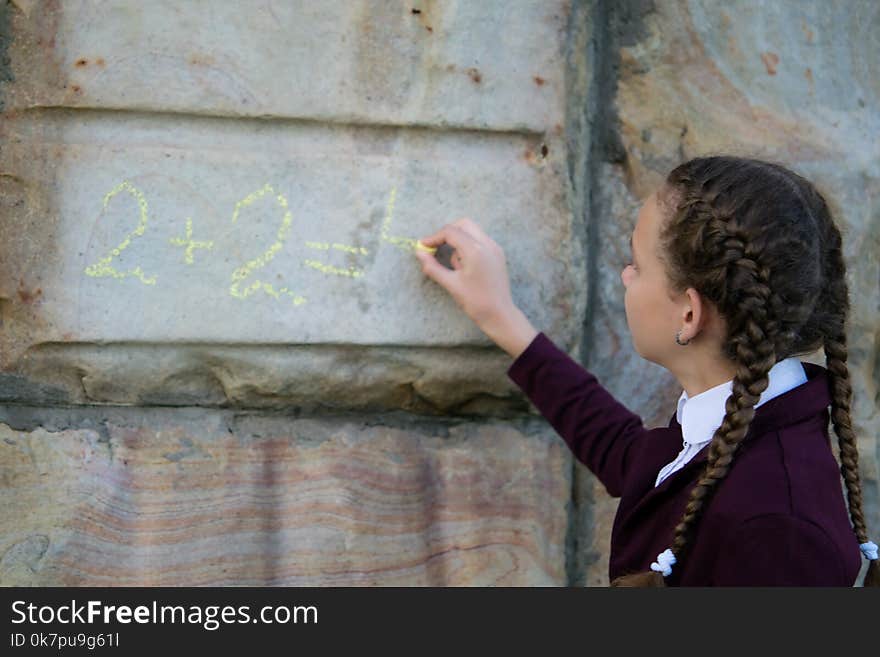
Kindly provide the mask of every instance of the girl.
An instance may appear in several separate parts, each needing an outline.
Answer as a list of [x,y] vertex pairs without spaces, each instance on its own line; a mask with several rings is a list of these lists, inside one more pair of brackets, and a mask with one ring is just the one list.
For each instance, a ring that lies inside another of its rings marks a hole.
[[[614,497],[621,497],[612,532],[609,574],[612,586],[717,585],[854,585],[863,555],[870,560],[864,585],[879,585],[878,546],[869,540],[862,509],[857,444],[850,417],[851,396],[845,327],[849,303],[840,235],[824,198],[808,180],[777,164],[743,158],[720,156],[693,159],[675,168],[641,207],[631,241],[633,260],[622,272],[627,320],[635,348],[642,357],[666,367],[684,388],[669,426],[648,430],[589,373],[538,331],[512,302],[504,253],[474,222],[462,218],[420,242],[430,249],[447,242],[455,250],[450,271],[423,249],[416,250],[423,272],[449,292],[465,313],[497,344],[515,359],[507,373]],[[840,449],[841,467],[834,460],[828,435],[829,407]],[[827,369],[796,358],[824,347]],[[839,479],[842,473],[847,491],[849,518]]]

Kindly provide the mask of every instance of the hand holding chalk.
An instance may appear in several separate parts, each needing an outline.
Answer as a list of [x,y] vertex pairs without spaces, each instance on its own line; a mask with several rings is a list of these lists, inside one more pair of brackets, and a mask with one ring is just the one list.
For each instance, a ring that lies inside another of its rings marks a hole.
[[[416,242],[416,254],[422,264],[423,272],[449,292],[458,304],[478,325],[510,299],[509,285],[503,251],[478,225],[469,219],[461,219],[443,227],[439,232]],[[448,264],[442,262],[448,258]]]
[[[417,242],[415,252],[425,274],[448,291],[459,306],[487,335],[512,355],[518,355],[537,333],[512,300],[504,251],[474,221],[465,218],[446,225],[438,232]],[[444,267],[439,261],[441,251],[444,247],[453,249],[450,260],[451,268]]]

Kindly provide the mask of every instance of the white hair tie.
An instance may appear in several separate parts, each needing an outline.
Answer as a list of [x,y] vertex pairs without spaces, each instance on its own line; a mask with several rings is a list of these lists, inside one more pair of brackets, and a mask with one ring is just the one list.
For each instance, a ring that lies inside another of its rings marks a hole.
[[878,545],[869,540],[868,542],[860,544],[860,549],[866,558],[870,560],[878,560]]
[[[665,550],[657,556],[657,561],[651,564],[650,568],[654,571],[661,572],[664,577],[668,576],[672,573],[671,566],[676,563],[676,559],[670,548]],[[876,553],[876,545],[875,547],[875,555]]]

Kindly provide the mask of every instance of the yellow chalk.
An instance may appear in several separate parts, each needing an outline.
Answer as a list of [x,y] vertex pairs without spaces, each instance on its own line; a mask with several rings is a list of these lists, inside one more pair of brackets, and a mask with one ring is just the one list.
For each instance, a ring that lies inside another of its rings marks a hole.
[[429,247],[423,244],[422,244],[420,240],[416,240],[415,247],[419,250],[425,251],[431,253],[435,253],[438,249],[434,247]]
[[117,270],[110,264],[114,257],[119,257],[122,251],[126,249],[136,236],[142,236],[146,230],[148,219],[148,204],[142,192],[127,181],[123,181],[104,196],[103,206],[105,211],[111,199],[122,191],[127,191],[137,200],[140,212],[140,221],[138,227],[128,234],[123,241],[106,256],[97,262],[85,269],[84,273],[89,276],[98,277],[108,276],[119,279],[131,276],[136,277],[145,284],[155,285],[157,276],[147,277],[139,265],[127,272],[121,272]]

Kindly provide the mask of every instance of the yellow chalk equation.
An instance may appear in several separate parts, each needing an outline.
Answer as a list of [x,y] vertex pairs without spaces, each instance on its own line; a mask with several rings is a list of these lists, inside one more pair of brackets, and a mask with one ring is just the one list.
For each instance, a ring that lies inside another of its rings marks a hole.
[[393,218],[396,195],[396,188],[392,188],[390,193],[385,216],[382,227],[381,236],[382,240],[406,251],[410,251],[417,247],[418,240],[404,237],[396,237],[389,234]]
[[324,250],[328,250],[332,247],[332,248],[353,253],[364,254],[368,253],[367,249],[363,247],[354,247],[336,243],[332,244],[324,242],[316,242],[306,241],[305,243],[307,247]]
[[357,278],[363,275],[363,271],[352,267],[345,269],[338,268],[321,262],[309,259],[304,260],[305,265],[327,274],[346,276]]
[[[276,288],[271,283],[256,277],[259,270],[265,268],[285,245],[292,227],[293,217],[287,198],[267,182],[263,187],[247,195],[235,204],[232,215],[232,223],[236,224],[243,212],[261,198],[271,196],[280,210],[280,222],[274,241],[260,256],[239,265],[232,273],[229,294],[236,298],[243,299],[261,292],[275,299],[288,299],[296,306],[306,303],[307,299],[286,286]],[[112,198],[122,192],[127,192],[137,201],[139,212],[139,225],[116,247],[106,256],[85,269],[85,274],[94,277],[110,277],[118,279],[133,277],[148,285],[156,284],[157,276],[147,276],[139,266],[127,271],[119,271],[110,264],[131,244],[134,239],[143,235],[147,228],[149,215],[147,202],[143,193],[128,181],[123,181],[104,196],[103,205],[105,212]],[[390,192],[380,234],[380,240],[406,251],[418,249],[436,253],[436,248],[428,247],[415,239],[391,235],[397,190],[395,186]],[[192,217],[187,217],[184,237],[172,237],[167,241],[172,245],[184,248],[184,262],[193,265],[195,249],[214,250],[214,240],[198,241],[193,239]],[[328,275],[359,278],[366,274],[363,270],[352,266],[342,268],[313,258],[303,259],[303,265]],[[305,240],[304,247],[328,253],[332,250],[354,255],[368,255],[369,251],[364,247],[332,242]]]
[[111,199],[124,190],[134,197],[138,204],[140,217],[138,226],[125,237],[123,241],[106,256],[85,269],[85,274],[94,277],[111,277],[120,279],[132,276],[137,278],[145,284],[152,285],[156,284],[156,276],[147,276],[139,266],[125,272],[120,272],[110,264],[114,258],[118,258],[122,252],[129,246],[133,239],[143,235],[146,229],[148,221],[148,205],[143,193],[127,181],[123,181],[112,190],[106,194],[103,200],[103,209],[106,210]]
[[[357,278],[364,275],[364,271],[351,267],[344,269],[340,268],[311,259],[306,259],[303,263],[307,266],[313,268],[326,274]],[[327,251],[332,248],[346,252],[361,255],[369,254],[366,248],[347,245],[338,243],[334,243],[306,241],[305,245],[310,248]]]
[[177,246],[186,246],[185,255],[185,262],[192,265],[194,261],[193,251],[197,248],[213,249],[213,241],[204,242],[192,240],[192,221],[190,217],[186,219],[185,239],[181,238],[173,238],[168,241]]
[[[433,252],[437,250],[425,246],[415,239],[390,235],[391,224],[393,220],[396,196],[396,187],[391,189],[381,230],[381,240],[406,251],[416,248]],[[362,276],[364,272],[353,267],[342,269],[313,260],[308,259],[303,262],[308,266],[328,274],[348,276],[355,278]],[[332,248],[359,254],[366,254],[369,252],[363,247],[355,247],[334,243]],[[312,242],[306,242],[306,246],[317,249],[327,250],[331,247],[330,243]]]
[[306,302],[306,298],[294,293],[285,286],[276,291],[271,284],[257,279],[244,289],[240,289],[240,284],[254,272],[259,269],[265,267],[282,247],[291,227],[292,215],[289,209],[287,199],[281,194],[275,192],[271,185],[267,183],[259,190],[250,194],[236,204],[231,222],[235,223],[242,209],[250,205],[256,200],[269,193],[274,194],[277,202],[284,212],[281,223],[276,236],[276,241],[260,256],[235,270],[232,275],[231,295],[238,298],[244,298],[260,290],[277,299],[283,294],[291,297],[295,306]]

